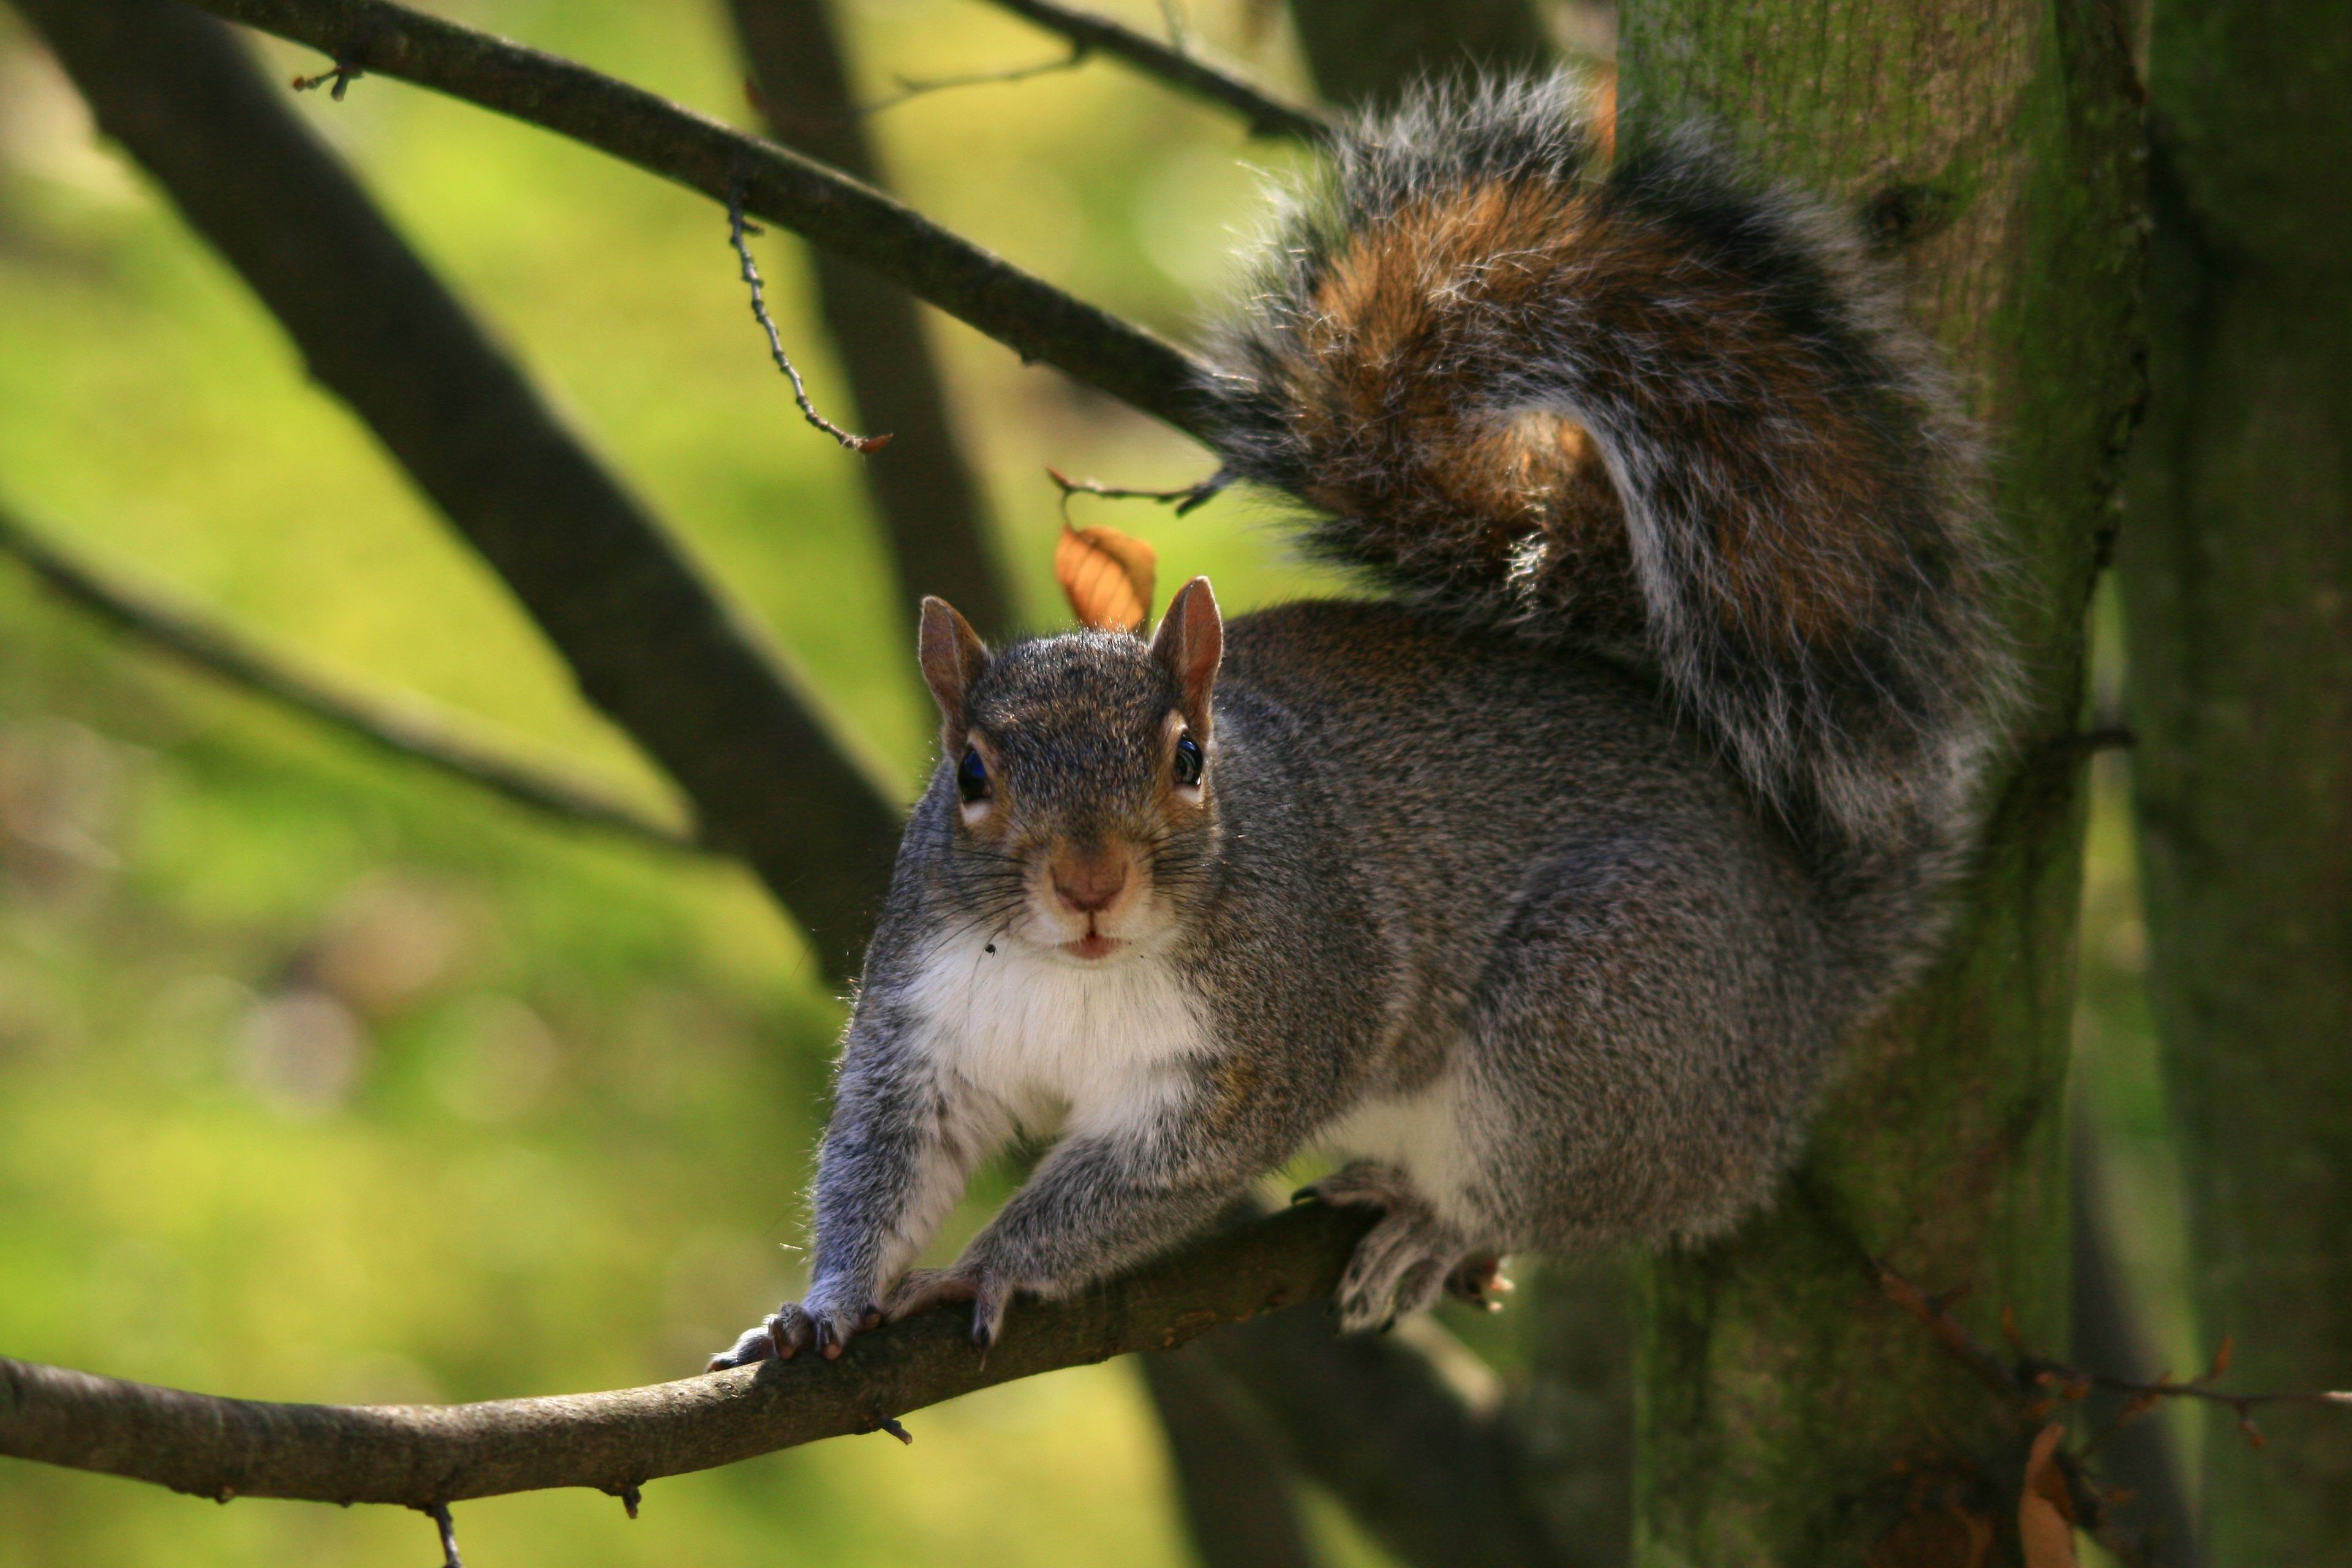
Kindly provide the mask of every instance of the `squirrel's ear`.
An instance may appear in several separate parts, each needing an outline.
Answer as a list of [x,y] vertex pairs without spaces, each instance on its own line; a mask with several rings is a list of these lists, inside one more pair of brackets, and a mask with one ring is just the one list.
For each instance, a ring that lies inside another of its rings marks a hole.
[[1205,739],[1210,727],[1210,702],[1223,652],[1223,627],[1221,615],[1208,579],[1203,575],[1191,580],[1174,595],[1155,637],[1151,653],[1174,678],[1181,696],[1182,710],[1188,723]]
[[985,668],[989,657],[984,644],[967,621],[950,605],[933,595],[922,600],[919,655],[922,674],[940,709],[950,746],[961,736],[964,723],[964,702],[969,687]]

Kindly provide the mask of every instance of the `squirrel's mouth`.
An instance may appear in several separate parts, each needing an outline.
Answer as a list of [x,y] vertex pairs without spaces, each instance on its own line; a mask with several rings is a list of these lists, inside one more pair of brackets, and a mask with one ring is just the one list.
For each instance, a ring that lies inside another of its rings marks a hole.
[[1107,956],[1125,945],[1119,939],[1109,937],[1090,930],[1085,936],[1061,944],[1063,951],[1083,960],[1097,960]]

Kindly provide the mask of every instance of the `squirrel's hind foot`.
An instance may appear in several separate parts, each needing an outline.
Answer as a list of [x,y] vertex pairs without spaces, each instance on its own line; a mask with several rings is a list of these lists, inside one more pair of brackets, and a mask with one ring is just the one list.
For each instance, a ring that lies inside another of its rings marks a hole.
[[1399,1319],[1430,1308],[1449,1289],[1483,1299],[1486,1287],[1499,1281],[1499,1259],[1475,1250],[1457,1228],[1440,1217],[1401,1171],[1373,1163],[1358,1163],[1301,1192],[1334,1206],[1379,1208],[1383,1215],[1360,1243],[1340,1280],[1334,1301],[1342,1331],[1385,1329]]

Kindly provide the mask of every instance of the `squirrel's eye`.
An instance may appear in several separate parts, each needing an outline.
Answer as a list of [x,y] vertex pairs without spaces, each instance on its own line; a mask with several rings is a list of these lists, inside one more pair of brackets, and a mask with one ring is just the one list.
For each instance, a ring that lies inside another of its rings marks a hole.
[[1180,735],[1176,742],[1173,764],[1173,777],[1178,786],[1188,787],[1198,786],[1202,775],[1204,763],[1201,748],[1188,733]]
[[961,799],[968,805],[989,798],[990,785],[986,765],[975,748],[968,747],[960,763],[957,771],[957,784]]

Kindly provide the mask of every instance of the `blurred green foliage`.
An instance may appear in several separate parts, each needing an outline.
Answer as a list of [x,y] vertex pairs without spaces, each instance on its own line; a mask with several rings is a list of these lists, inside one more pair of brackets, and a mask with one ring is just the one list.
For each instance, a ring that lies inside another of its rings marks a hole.
[[[799,1200],[839,1016],[793,934],[743,875],[569,833],[416,770],[390,766],[89,627],[0,563],[0,1351],[24,1358],[258,1398],[438,1401],[567,1391],[678,1377],[796,1282]],[[449,704],[525,756],[572,758],[661,810],[667,787],[586,706],[492,576],[449,538],[225,268],[92,133],[68,87],[0,11],[0,498],[86,555],[204,605],[317,668]],[[698,198],[530,129],[376,79],[301,101],[402,224],[912,794],[930,731],[851,457],[800,425],[749,321],[718,212]],[[653,1486],[635,1525],[605,1499],[557,1493],[460,1507],[463,1544],[479,1564],[1180,1562],[1185,1556],[1155,1431],[1129,1369],[1112,1365],[1029,1381],[917,1416],[915,1447],[854,1438]],[[1105,65],[914,99],[877,121],[904,194],[925,211],[1107,307],[1181,336],[1288,151]],[[220,1510],[131,1482],[0,1463],[0,1563],[411,1563],[429,1560],[429,1527],[398,1511],[249,1501]],[[935,317],[963,424],[1034,624],[1060,622],[1047,565],[1059,512],[1043,465],[1143,486],[1199,477],[1197,447]],[[2125,849],[2105,772],[2085,946],[2100,1114],[2147,1157],[2123,1174],[2138,1277],[2161,1295],[2178,1243],[2162,1212],[2160,1099],[2147,1072]],[[718,5],[471,0],[439,9],[615,72],[741,124],[751,121]],[[850,12],[867,85],[1049,59],[1057,45],[967,0],[860,0]],[[1234,497],[1180,523],[1147,508],[1075,503],[1158,544],[1166,587],[1204,570],[1237,608],[1319,587]],[[1279,86],[1300,79],[1265,5],[1195,5],[1198,32]],[[803,296],[795,241],[761,241],[782,324],[822,406],[841,395]],[[1321,1531],[1345,1559],[1365,1553],[1318,1503]],[[280,77],[319,62],[268,45]],[[1115,7],[1156,29],[1156,6]]]

